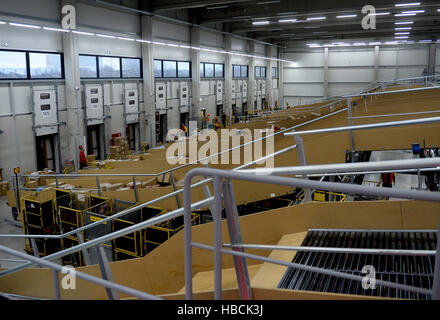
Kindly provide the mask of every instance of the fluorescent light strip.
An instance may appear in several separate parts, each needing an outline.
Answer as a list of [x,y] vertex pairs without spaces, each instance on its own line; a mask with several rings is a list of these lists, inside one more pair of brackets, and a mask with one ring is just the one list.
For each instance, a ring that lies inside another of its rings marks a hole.
[[369,14],[371,16],[377,16],[390,15],[390,12],[381,12],[377,13]]
[[384,45],[395,45],[399,43],[396,41],[388,41],[384,43],[386,44]]
[[396,14],[393,16],[398,17],[412,16],[416,16],[416,13],[405,13],[407,14],[402,13],[400,14]]
[[170,43],[167,43],[168,46],[175,47],[179,47],[179,45]]
[[320,20],[324,20],[327,18],[325,17],[311,17],[307,18],[307,21],[313,21]]
[[396,30],[394,31],[405,30],[410,30],[413,28],[411,27],[398,27],[394,29]]
[[380,45],[383,43],[379,42],[370,42],[369,45]]
[[152,42],[148,40],[136,39],[137,42],[144,43],[150,43]]
[[45,27],[43,27],[44,30],[51,31],[63,32],[67,33],[71,31],[70,30],[57,28]]
[[408,35],[411,33],[409,32],[396,32],[395,35]]
[[299,21],[296,19],[281,19],[277,22],[282,23],[293,23]]
[[3,25],[7,23],[3,21],[0,21],[0,25]]
[[255,25],[267,25],[271,22],[267,21],[253,21],[252,24]]
[[424,10],[415,10],[411,11],[403,11],[402,14],[410,14],[415,13],[415,14],[419,13],[423,13],[426,11]]
[[404,3],[396,4],[395,7],[399,7],[414,6],[418,6],[422,3],[418,2],[416,3]]
[[9,25],[20,27],[30,28],[37,29],[41,29],[41,26],[30,25],[26,24],[16,23],[9,22]]
[[116,37],[115,36],[100,34],[96,34],[97,37],[108,38],[115,39]]
[[395,22],[395,25],[401,25],[414,24],[414,21],[402,21],[398,22]]
[[408,39],[408,36],[396,36],[395,39]]
[[432,40],[419,40],[420,43],[427,43],[432,42]]
[[364,42],[356,42],[358,43],[354,43],[353,46],[364,46],[367,44]]
[[130,41],[134,41],[136,40],[132,38],[118,37],[116,38],[120,40]]
[[91,33],[79,31],[74,30],[74,31],[71,32],[73,33],[82,35],[86,35],[93,36],[96,34],[92,33]]
[[357,17],[357,14],[351,14],[349,15],[343,15],[337,16],[335,17],[339,19],[346,18],[352,18]]

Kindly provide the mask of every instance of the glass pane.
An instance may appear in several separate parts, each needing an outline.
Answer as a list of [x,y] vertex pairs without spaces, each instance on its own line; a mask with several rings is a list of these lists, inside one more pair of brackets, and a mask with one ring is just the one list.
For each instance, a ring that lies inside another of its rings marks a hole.
[[168,77],[175,78],[177,77],[176,62],[177,61],[163,61],[163,77]]
[[200,77],[203,78],[204,78],[204,63],[200,63]]
[[190,76],[190,63],[188,62],[178,62],[178,77],[181,78],[189,78]]
[[97,72],[96,57],[94,56],[81,56],[80,54],[79,58],[80,72],[80,78],[97,78]]
[[266,78],[266,67],[262,67],[261,70],[261,76],[262,78]]
[[222,78],[224,77],[223,70],[224,68],[223,64],[215,64],[215,77],[218,78]]
[[205,76],[206,78],[210,77],[214,77],[214,65],[210,63],[205,63]]
[[31,78],[62,78],[61,54],[32,53],[29,53],[30,72]]
[[241,69],[239,65],[234,65],[233,68],[233,76],[234,78],[238,78],[241,77]]
[[106,57],[99,57],[99,68],[100,78],[120,78],[120,59],[118,58]]
[[241,77],[246,78],[248,77],[248,66],[241,66]]
[[255,76],[256,78],[260,78],[261,76],[261,68],[259,67],[255,67]]
[[126,58],[122,58],[122,76],[125,78],[140,78],[141,76],[141,60],[139,59]]
[[16,52],[0,51],[0,79],[12,79],[27,78],[26,59],[26,54],[23,52]]
[[277,78],[277,69],[278,68],[274,67],[272,69],[272,76],[273,78]]
[[161,78],[162,76],[162,61],[160,60],[154,60],[154,77],[157,78]]

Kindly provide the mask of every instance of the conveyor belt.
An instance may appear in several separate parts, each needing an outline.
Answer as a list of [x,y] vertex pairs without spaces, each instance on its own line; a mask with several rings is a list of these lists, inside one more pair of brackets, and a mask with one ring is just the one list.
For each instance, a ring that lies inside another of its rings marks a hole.
[[[434,256],[406,256],[329,253],[298,252],[295,256],[293,262],[361,276],[366,276],[360,272],[365,265],[371,265],[375,267],[376,278],[397,283],[430,289],[432,288],[435,258]],[[360,248],[395,249],[428,250],[435,250],[437,241],[436,233],[424,230],[417,231],[413,230],[406,232],[376,232],[360,231],[317,230],[309,231],[301,246],[320,247]],[[374,290],[362,288],[361,282],[338,278],[331,276],[289,268],[279,283],[278,288],[322,292],[373,296],[395,298],[418,299],[430,299],[429,296],[386,287],[378,286]]]

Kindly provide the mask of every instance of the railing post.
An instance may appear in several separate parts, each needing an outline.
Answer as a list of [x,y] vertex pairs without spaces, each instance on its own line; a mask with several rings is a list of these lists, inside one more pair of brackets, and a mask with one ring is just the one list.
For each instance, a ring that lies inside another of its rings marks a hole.
[[216,176],[214,179],[214,214],[213,218],[214,222],[214,300],[222,300],[222,252],[221,254],[222,246],[222,223],[221,219],[222,215],[222,183],[220,177]]
[[[177,190],[177,189],[174,176],[174,172],[172,171],[171,170],[170,176],[174,192],[178,191]],[[177,193],[175,197],[176,198],[177,208],[181,208],[181,204],[180,201],[179,196]]]
[[138,193],[136,183],[136,178],[134,175],[132,180],[133,182],[133,188],[134,192],[135,202],[138,203],[139,201]]
[[58,176],[55,177],[56,181],[56,188],[59,188],[59,180]]
[[[114,281],[110,266],[104,250],[103,246],[99,246],[95,248],[98,259],[99,264],[101,273],[103,279],[109,281],[114,282]],[[112,289],[106,287],[106,290],[109,300],[119,300],[119,294],[116,290]]]
[[98,193],[99,196],[102,196],[101,186],[100,185],[99,176],[96,176],[96,181]]
[[[297,148],[298,159],[301,166],[306,166],[307,164],[305,152],[305,150],[302,137],[298,135],[294,136]],[[312,193],[310,189],[304,189],[304,201],[309,202],[313,201],[312,200],[311,193]],[[307,179],[307,176],[303,176],[304,179]]]
[[39,250],[37,246],[36,240],[35,238],[31,238],[31,241],[33,253],[35,257],[40,258],[40,255]]
[[422,190],[422,179],[420,169],[417,170],[418,182],[418,190]]
[[57,300],[61,300],[60,288],[59,284],[59,280],[58,271],[54,269],[53,271],[52,269],[52,274],[54,290],[54,299]]
[[437,243],[435,260],[434,275],[432,293],[432,299],[435,300],[440,300],[440,222],[439,224],[439,228],[437,234]]
[[[83,255],[85,262],[86,265],[90,265],[91,263],[91,261],[88,249],[82,249],[81,251]],[[84,243],[84,239],[81,231],[76,232],[79,244],[83,244]]]
[[[351,104],[351,98],[348,98],[347,101],[348,114],[349,126],[353,126],[353,118]],[[355,151],[355,147],[354,134],[352,130],[350,130],[350,142],[351,146],[352,158],[353,160],[353,155]]]
[[[243,243],[241,230],[234,193],[233,185],[230,179],[223,182],[223,189],[225,209],[226,217],[230,239],[232,245],[240,245]],[[241,300],[252,300],[252,290],[250,285],[250,281],[246,259],[243,257],[233,256],[239,291]],[[245,252],[240,248],[232,248],[233,251]]]

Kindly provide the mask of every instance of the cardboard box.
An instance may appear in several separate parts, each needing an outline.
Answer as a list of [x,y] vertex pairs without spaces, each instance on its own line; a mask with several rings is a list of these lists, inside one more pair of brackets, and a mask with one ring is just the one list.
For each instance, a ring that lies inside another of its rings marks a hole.
[[35,180],[31,181],[26,182],[25,186],[26,188],[35,189],[39,187],[40,187],[39,181]]
[[0,182],[0,196],[8,195],[7,194],[7,193],[9,190],[9,182],[5,181],[1,181],[3,182]]
[[86,155],[87,162],[92,162],[96,161],[96,156],[94,155],[88,155],[87,157]]
[[115,191],[125,186],[124,185],[123,183],[117,183],[115,184],[111,184],[107,187],[107,191]]

